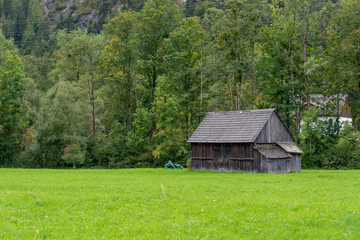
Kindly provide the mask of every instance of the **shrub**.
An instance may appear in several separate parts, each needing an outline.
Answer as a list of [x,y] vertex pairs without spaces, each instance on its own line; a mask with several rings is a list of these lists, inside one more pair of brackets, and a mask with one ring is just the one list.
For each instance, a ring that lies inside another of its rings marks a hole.
[[340,138],[338,142],[335,147],[336,151],[336,157],[337,157],[334,161],[334,163],[337,167],[360,168],[360,133],[357,131],[353,131],[353,129],[348,125],[346,125],[343,132],[341,133]]
[[81,149],[80,145],[76,144],[72,144],[64,148],[64,152],[62,156],[60,157],[68,164],[72,164],[72,165],[74,169],[78,166],[84,163],[85,157],[85,152]]

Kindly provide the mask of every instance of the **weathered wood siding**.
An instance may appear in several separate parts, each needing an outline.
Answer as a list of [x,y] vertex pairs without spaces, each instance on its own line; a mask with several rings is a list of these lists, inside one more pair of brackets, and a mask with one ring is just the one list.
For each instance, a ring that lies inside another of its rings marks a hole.
[[258,167],[259,169],[260,162],[255,162],[253,154],[253,144],[249,143],[238,144],[234,143],[230,144],[206,143],[192,143],[192,159],[191,168],[194,169],[204,170],[223,171],[237,171],[256,172]]
[[254,150],[254,162],[258,163],[256,164],[257,168],[256,167],[257,172],[263,173],[267,173],[268,171],[268,162],[266,158],[261,155],[258,151]]
[[283,123],[275,112],[273,112],[267,123],[265,125],[258,136],[255,141],[255,143],[273,143],[280,142],[293,141],[292,137],[286,128]]
[[213,154],[212,148],[212,144],[207,144],[193,143],[192,145],[191,143],[192,149],[192,157],[191,168],[194,169],[211,169],[213,168],[212,164]]
[[290,160],[290,171],[296,172],[300,172],[301,170],[301,156],[300,154],[296,154],[292,153],[292,157],[293,156]]
[[290,159],[268,159],[268,173],[289,173],[290,171]]
[[255,159],[259,159],[260,161],[260,166],[258,172],[261,173],[290,173],[290,171],[296,171],[291,169],[297,167],[297,165],[292,165],[292,164],[294,160],[293,158],[281,159],[268,159],[255,150],[254,153]]
[[197,143],[192,143],[192,161],[191,168],[199,170],[224,171],[241,171],[253,173],[280,173],[299,172],[301,169],[301,154],[292,154],[293,158],[283,159],[268,159],[266,158],[253,148],[254,145],[250,143],[232,144],[221,144],[205,143],[201,144]]

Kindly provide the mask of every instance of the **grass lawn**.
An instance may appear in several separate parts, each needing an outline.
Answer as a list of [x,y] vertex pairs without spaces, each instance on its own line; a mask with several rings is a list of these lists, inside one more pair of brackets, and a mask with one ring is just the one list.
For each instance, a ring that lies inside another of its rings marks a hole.
[[44,170],[0,169],[0,239],[224,239],[360,239],[360,171],[305,171],[289,174],[254,174],[155,169],[97,170]]

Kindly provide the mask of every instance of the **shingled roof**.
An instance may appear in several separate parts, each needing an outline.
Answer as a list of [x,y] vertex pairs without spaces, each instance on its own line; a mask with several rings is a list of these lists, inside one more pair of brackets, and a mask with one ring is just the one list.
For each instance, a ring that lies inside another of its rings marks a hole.
[[232,111],[226,112],[210,112],[201,123],[189,139],[188,143],[231,143],[254,142],[257,137],[271,116],[275,109],[265,109],[261,110]]
[[287,152],[290,153],[303,154],[303,152],[295,143],[291,142],[277,142],[277,146],[278,145]]
[[292,156],[288,153],[280,149],[279,147],[275,146],[261,146],[253,148],[255,149],[261,153],[262,155],[268,159],[276,159],[291,158]]

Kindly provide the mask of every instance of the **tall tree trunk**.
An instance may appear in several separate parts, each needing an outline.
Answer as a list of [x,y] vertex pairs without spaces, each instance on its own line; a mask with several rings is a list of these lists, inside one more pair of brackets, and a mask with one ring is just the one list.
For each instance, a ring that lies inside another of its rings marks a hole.
[[307,108],[310,109],[310,101],[309,84],[309,80],[306,72],[305,65],[306,61],[307,63],[307,36],[306,23],[306,19],[304,15],[304,21],[303,19],[304,26],[303,31],[303,51],[304,49],[303,56],[303,62],[304,64],[303,69],[304,77],[306,88],[306,94]]
[[94,90],[94,46],[94,42],[92,42],[91,53],[91,68],[92,72],[91,77],[91,92],[92,110],[92,135],[94,136],[96,135],[95,118],[95,107]]
[[235,110],[241,110],[242,108],[242,103],[241,99],[242,93],[242,76],[239,77],[240,80],[237,87],[237,109]]
[[253,86],[252,85],[253,89],[253,108],[255,109],[257,108],[256,101],[257,97],[256,86],[256,77],[254,76],[254,72],[252,72],[252,78],[253,82],[252,80]]
[[129,110],[128,108],[129,114],[129,124],[131,128],[132,120],[132,110],[131,95],[131,88],[129,88],[128,91],[128,95],[129,99],[128,106]]
[[[154,65],[152,69],[151,82],[151,101],[150,105],[152,106],[153,102],[155,98],[156,83],[157,75],[157,70],[155,66]],[[156,129],[155,119],[154,118],[154,114],[152,114],[151,120],[152,118],[151,130],[151,134],[150,139],[151,137],[151,143],[155,142],[154,141],[154,133]],[[150,110],[151,112],[151,107]]]
[[91,98],[91,91],[90,84],[90,80],[87,76],[88,97],[89,109],[89,115],[90,131],[91,135],[93,132],[92,118],[92,114],[91,107],[92,109]]
[[90,60],[90,64],[89,69],[91,77],[90,78],[87,78],[88,89],[89,101],[89,117],[91,133],[92,136],[95,136],[96,131],[95,126],[95,112],[94,93],[94,65],[93,58],[94,60],[93,45],[93,41],[91,47]]
[[228,80],[229,84],[230,100],[231,106],[230,104],[231,110],[232,111],[234,107],[233,104],[234,106],[234,102],[233,91],[231,77],[232,79],[231,74],[232,73],[229,73]]
[[201,121],[202,108],[203,102],[203,45],[201,45],[201,63],[200,68],[201,76],[200,81],[201,79],[200,86],[200,101],[199,118],[199,124]]
[[133,85],[133,80],[131,70],[131,66],[132,58],[130,54],[130,57],[128,61],[127,68],[127,72],[128,90],[128,102],[129,120],[129,125],[131,129],[132,123],[132,113],[133,109],[132,102],[132,92],[134,84]]

